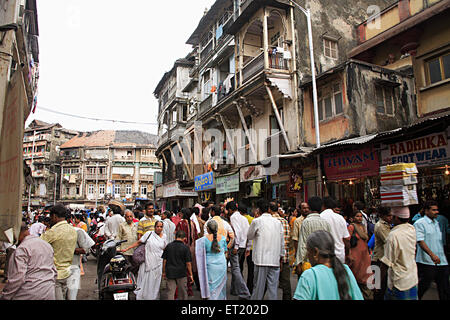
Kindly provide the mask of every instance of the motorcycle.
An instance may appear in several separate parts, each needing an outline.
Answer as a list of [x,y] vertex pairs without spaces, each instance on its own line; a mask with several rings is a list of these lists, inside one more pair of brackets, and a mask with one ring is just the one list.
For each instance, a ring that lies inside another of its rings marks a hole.
[[134,292],[137,287],[135,277],[131,270],[131,265],[122,254],[117,252],[117,247],[126,241],[107,240],[103,245],[99,253],[97,267],[97,275],[99,291],[99,300],[135,300],[136,296]]
[[94,240],[95,244],[91,247],[89,251],[93,256],[97,258],[98,256],[98,254],[102,246],[105,242],[106,241],[106,237],[103,235],[99,235],[98,230],[99,232],[99,228],[97,227],[94,228],[93,227],[89,233],[89,236]]

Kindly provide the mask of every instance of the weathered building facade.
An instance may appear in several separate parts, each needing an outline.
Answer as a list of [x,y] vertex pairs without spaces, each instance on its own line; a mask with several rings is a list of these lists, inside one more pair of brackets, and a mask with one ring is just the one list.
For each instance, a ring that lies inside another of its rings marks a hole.
[[[220,201],[229,196],[248,202],[258,196],[285,200],[284,205],[295,205],[313,195],[331,194],[339,198],[364,199],[369,192],[377,189],[381,152],[380,145],[371,144],[381,135],[389,136],[416,123],[422,117],[446,113],[448,107],[447,50],[448,28],[439,28],[448,17],[448,1],[383,0],[354,2],[346,1],[294,1],[311,13],[317,93],[319,134],[321,147],[317,148],[311,64],[306,15],[289,0],[233,1],[217,0],[205,14],[186,43],[193,45],[191,70],[184,91],[189,97],[189,110],[186,125],[173,142],[174,147],[156,154],[166,162],[177,163],[185,172],[171,179],[192,192],[190,202],[175,201],[171,207],[192,205],[194,201]],[[370,179],[357,172],[353,175],[334,175],[326,165],[339,162],[345,152],[359,152],[355,158],[370,159]],[[164,185],[158,195],[165,199]],[[332,146],[333,154],[326,154]],[[159,143],[160,148],[168,147]]]
[[79,133],[64,128],[59,124],[50,124],[37,120],[33,120],[25,131],[23,139],[23,153],[24,163],[31,168],[32,184],[27,186],[24,193],[23,202],[23,207],[39,207],[55,203],[55,201],[60,199],[60,182],[61,176],[60,171],[60,154],[59,150],[60,146],[71,139]]
[[24,172],[22,144],[25,123],[30,113],[34,109],[39,73],[39,44],[38,40],[39,34],[36,0],[10,0],[1,2],[0,11],[0,203],[2,210],[0,217],[0,240],[14,243],[20,231],[22,200],[24,185]]
[[95,207],[96,204],[104,203],[113,198],[123,202],[127,205],[133,205],[135,199],[153,199],[153,181],[155,172],[160,171],[159,162],[155,155],[156,145],[156,136],[151,134],[137,131],[97,131],[95,132],[84,132],[80,134],[61,146],[61,199],[63,203],[74,206]]

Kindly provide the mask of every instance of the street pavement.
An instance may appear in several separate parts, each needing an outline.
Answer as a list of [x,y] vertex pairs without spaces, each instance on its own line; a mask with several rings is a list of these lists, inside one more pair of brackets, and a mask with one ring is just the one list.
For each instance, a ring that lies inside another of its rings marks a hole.
[[[83,264],[84,268],[85,275],[81,276],[81,287],[78,293],[78,300],[98,300],[98,294],[96,280],[96,258],[90,255],[87,263]],[[431,288],[424,294],[423,300],[438,300],[436,286],[433,282]],[[231,272],[228,272],[227,295],[228,300],[238,300],[237,296],[230,295]],[[292,293],[294,292],[298,281],[297,275],[291,274],[291,283]],[[189,298],[189,300],[201,300],[200,291],[196,290],[196,285],[193,286],[194,292],[194,296]],[[244,279],[246,279],[247,270],[246,269],[246,264],[244,264]],[[280,288],[278,291],[279,297],[278,295],[280,301],[282,297],[282,292]]]

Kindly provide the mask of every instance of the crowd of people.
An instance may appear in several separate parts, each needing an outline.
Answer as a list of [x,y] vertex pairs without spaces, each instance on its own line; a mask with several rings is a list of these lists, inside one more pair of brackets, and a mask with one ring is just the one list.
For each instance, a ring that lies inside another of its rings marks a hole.
[[[153,203],[146,204],[145,208],[126,209],[122,203],[113,200],[105,207],[99,207],[95,213],[72,212],[60,204],[48,208],[33,217],[24,216],[17,247],[8,257],[7,282],[0,296],[1,299],[76,299],[83,268],[84,258],[94,244],[93,231],[107,239],[126,240],[117,251],[126,258],[137,278],[136,300],[188,300],[198,289],[202,299],[226,300],[228,293],[242,300],[279,300],[278,289],[282,292],[281,300],[399,300],[422,299],[432,282],[436,282],[439,300],[449,300],[449,270],[447,256],[447,238],[450,230],[447,218],[439,212],[439,205],[434,201],[427,201],[413,218],[408,207],[366,209],[363,202],[355,202],[350,213],[345,215],[334,198],[311,197],[297,208],[282,208],[280,201],[259,199],[252,208],[230,198],[222,203],[209,202],[189,208],[181,208],[175,212],[158,210]],[[145,260],[139,264],[134,259],[134,252],[141,246],[145,246]],[[295,289],[291,285],[291,277],[297,277]],[[448,207],[442,207],[444,211],[448,213]]]

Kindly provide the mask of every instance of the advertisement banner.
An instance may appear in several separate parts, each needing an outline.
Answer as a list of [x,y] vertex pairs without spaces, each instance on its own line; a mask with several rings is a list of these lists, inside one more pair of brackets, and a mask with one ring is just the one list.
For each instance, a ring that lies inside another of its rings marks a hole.
[[227,193],[238,192],[239,190],[239,174],[237,173],[235,174],[221,177],[217,177],[216,180],[216,194],[223,194]]
[[447,131],[436,133],[422,137],[386,145],[382,145],[381,158],[382,156],[382,165],[387,165],[399,163],[415,163],[417,167],[422,167],[440,165],[444,165],[450,163],[450,145],[448,140],[450,127]]
[[212,171],[195,177],[195,191],[203,191],[213,189],[215,188],[215,184],[213,172]]
[[341,180],[365,177],[378,175],[380,165],[377,151],[370,147],[359,150],[352,150],[344,152],[328,154],[323,154],[323,164],[326,176],[328,180]]

